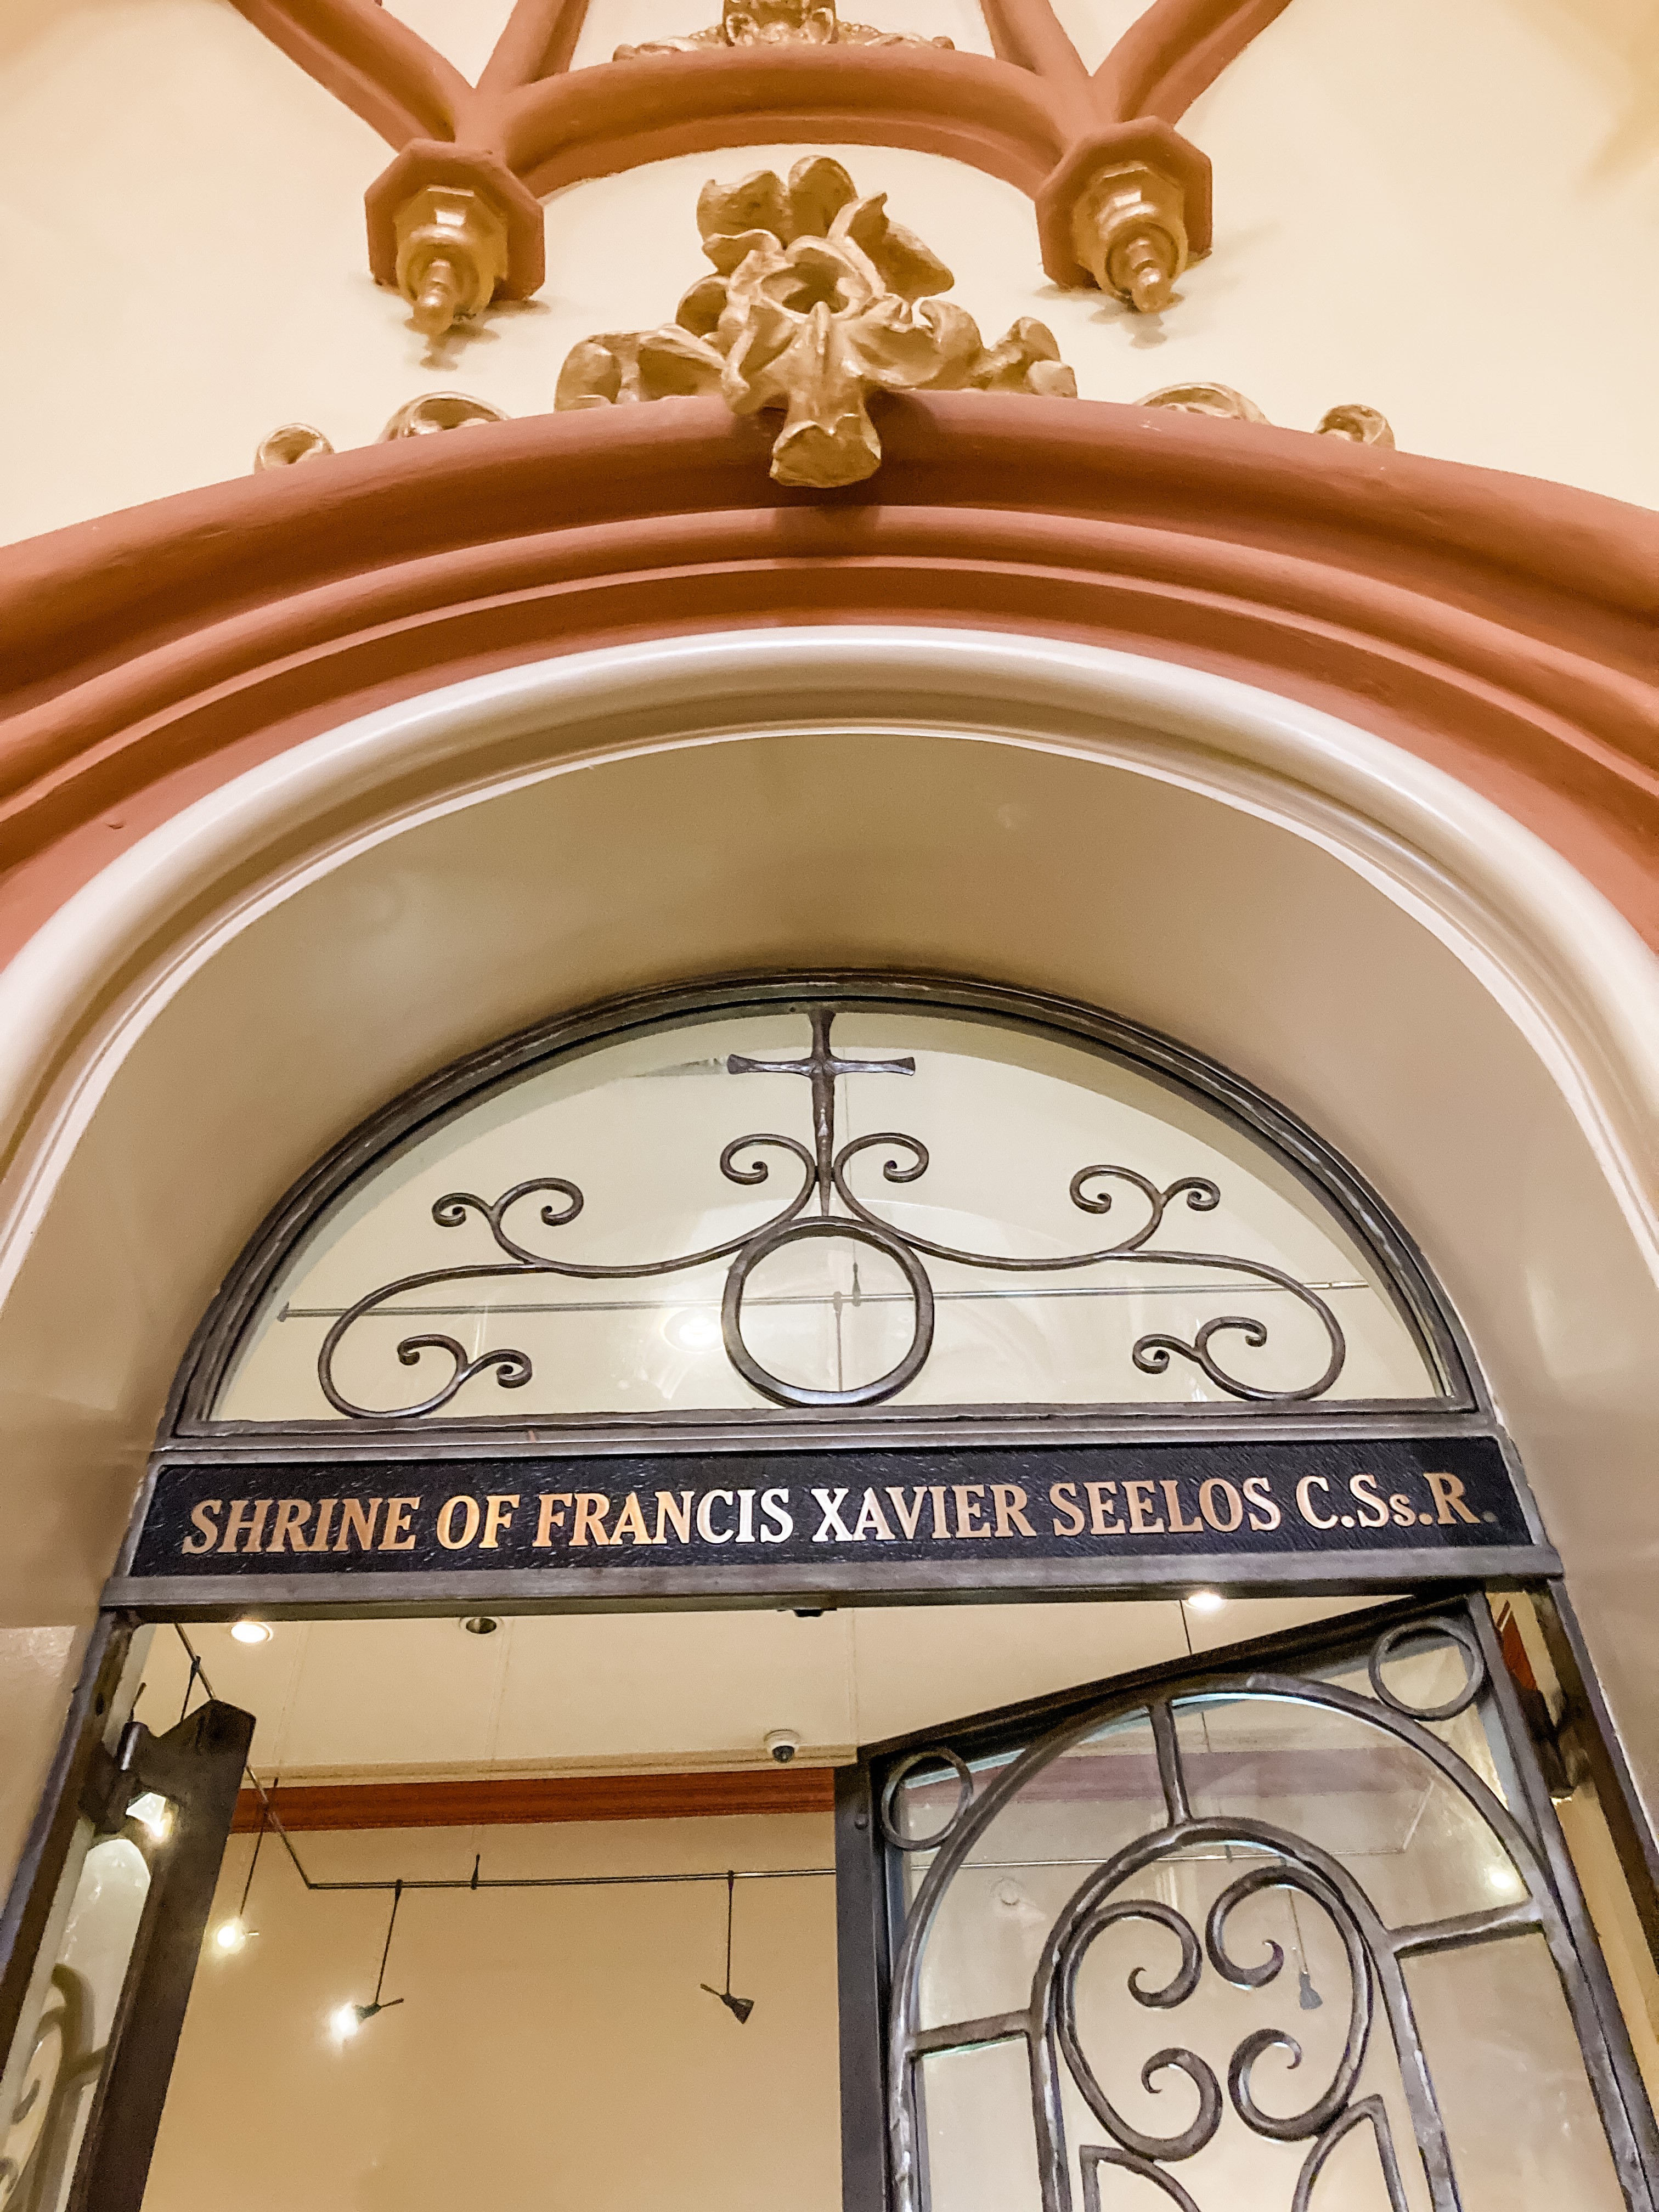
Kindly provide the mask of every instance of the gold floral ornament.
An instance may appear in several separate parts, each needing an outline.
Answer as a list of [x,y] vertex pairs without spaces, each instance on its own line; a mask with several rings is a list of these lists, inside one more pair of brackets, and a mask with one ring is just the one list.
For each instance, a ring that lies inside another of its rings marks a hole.
[[988,349],[968,312],[936,296],[953,285],[953,275],[915,234],[888,219],[884,193],[861,198],[845,169],[826,156],[798,162],[785,185],[775,173],[757,173],[733,185],[706,185],[696,206],[704,252],[717,272],[696,283],[680,301],[675,323],[650,331],[592,336],[572,349],[560,374],[554,404],[561,411],[692,394],[721,395],[738,416],[781,409],[786,417],[773,446],[771,477],[785,485],[824,489],[862,481],[880,465],[881,446],[866,403],[875,390],[975,390],[1076,398],[1076,380],[1042,323],[1023,318]]
[[[1138,404],[1266,425],[1270,420],[1257,404],[1232,387],[1212,382],[1198,381],[1166,386],[1143,397]],[[1390,423],[1378,410],[1363,404],[1345,402],[1328,410],[1316,427],[1316,434],[1333,435],[1358,444],[1393,447],[1395,442]]]
[[695,52],[713,48],[801,43],[824,46],[922,46],[953,51],[951,39],[884,31],[866,24],[840,21],[834,0],[724,0],[720,22],[683,37],[617,46],[612,58],[620,62],[647,56]]

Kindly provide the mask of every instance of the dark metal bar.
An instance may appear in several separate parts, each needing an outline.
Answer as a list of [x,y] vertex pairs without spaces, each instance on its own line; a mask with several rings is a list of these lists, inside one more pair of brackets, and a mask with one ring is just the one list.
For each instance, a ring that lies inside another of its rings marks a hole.
[[139,1786],[159,1790],[177,1806],[173,1835],[152,1863],[150,1884],[70,2197],[68,2212],[140,2212],[155,2138],[254,1724],[252,1716],[212,1700],[162,1737],[143,1736],[132,1767]]
[[1462,1587],[1476,1579],[1493,1589],[1520,1588],[1559,1573],[1559,1557],[1549,1547],[1471,1546],[1455,1551],[1233,1555],[1213,1553],[1146,1558],[862,1564],[830,1560],[767,1568],[658,1567],[523,1569],[347,1575],[117,1577],[106,1588],[106,1601],[151,1620],[226,1620],[253,1609],[270,1619],[410,1617],[427,1613],[659,1609],[673,1605],[819,1605],[838,1598],[861,1605],[952,1601],[994,1602],[1024,1594],[1050,1599],[1117,1597],[1180,1598],[1198,1586],[1237,1595],[1358,1595],[1437,1583]]
[[889,2204],[883,2057],[887,1978],[887,1921],[885,1878],[868,1766],[862,1763],[836,1769],[835,1820],[842,2193],[844,2212],[886,2212]]

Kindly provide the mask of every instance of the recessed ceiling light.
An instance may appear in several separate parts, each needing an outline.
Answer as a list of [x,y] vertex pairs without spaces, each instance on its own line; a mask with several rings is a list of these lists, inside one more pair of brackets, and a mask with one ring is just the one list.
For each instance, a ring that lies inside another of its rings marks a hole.
[[231,1626],[230,1633],[234,1639],[246,1644],[258,1644],[270,1640],[273,1632],[268,1624],[251,1619],[235,1620]]
[[1189,1595],[1185,1602],[1192,1610],[1201,1613],[1213,1613],[1222,1608],[1227,1601],[1220,1594],[1212,1590],[1199,1590]]

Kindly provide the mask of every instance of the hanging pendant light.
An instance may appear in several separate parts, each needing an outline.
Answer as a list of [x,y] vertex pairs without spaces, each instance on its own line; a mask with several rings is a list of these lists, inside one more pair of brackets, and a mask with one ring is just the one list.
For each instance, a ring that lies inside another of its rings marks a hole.
[[732,1991],[731,1975],[733,1911],[736,1872],[728,1869],[727,1878],[728,1905],[726,1936],[725,1984],[723,1990],[715,1990],[711,1984],[702,1984],[699,1987],[712,1996],[729,2011],[739,2024],[746,2023],[755,2007],[755,1999],[735,1996]]
[[381,2013],[405,2002],[404,1999],[383,2000],[381,1994],[392,1935],[404,1885],[400,1878],[393,1885],[393,1901],[374,1996],[367,2005],[349,2004],[339,2007],[331,2017],[331,2024],[337,2037],[343,2041],[355,2035],[364,2024]]

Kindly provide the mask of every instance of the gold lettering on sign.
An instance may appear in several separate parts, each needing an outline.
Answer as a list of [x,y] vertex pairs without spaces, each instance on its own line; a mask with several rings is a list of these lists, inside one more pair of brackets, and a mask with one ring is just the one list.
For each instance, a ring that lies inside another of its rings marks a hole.
[[554,1529],[562,1530],[565,1525],[565,1510],[573,1503],[572,1493],[541,1493],[538,1499],[538,1519],[533,1545],[539,1549],[550,1547]]
[[248,1540],[239,1547],[246,1553],[260,1550],[262,1533],[273,1501],[266,1498],[256,1501],[233,1499],[220,1548],[223,1553],[235,1553],[238,1549],[237,1537],[246,1529]]
[[606,1547],[613,1540],[605,1528],[605,1518],[610,1509],[611,1500],[607,1494],[583,1492],[574,1494],[575,1522],[570,1540],[572,1546],[586,1546],[590,1542]]
[[277,1502],[276,1516],[267,1549],[273,1553],[281,1553],[289,1543],[295,1553],[302,1553],[311,1548],[302,1532],[312,1517],[313,1507],[307,1500],[282,1499]]
[[914,1502],[907,1507],[905,1490],[901,1486],[889,1486],[887,1491],[903,1536],[908,1540],[914,1540],[917,1534],[927,1492],[926,1487],[917,1486],[910,1494]]
[[1316,1488],[1324,1492],[1328,1499],[1330,1486],[1328,1479],[1319,1476],[1309,1476],[1302,1479],[1297,1485],[1296,1496],[1298,1511],[1308,1524],[1322,1530],[1338,1526],[1337,1516],[1334,1514],[1322,1515],[1314,1509],[1311,1494]]
[[696,1517],[697,1535],[704,1541],[715,1546],[732,1541],[734,1532],[729,1526],[717,1530],[713,1522],[713,1508],[717,1501],[729,1506],[735,1504],[734,1493],[729,1490],[715,1489],[705,1492],[698,1503]]
[[1164,1533],[1164,1522],[1155,1518],[1149,1518],[1151,1493],[1155,1486],[1151,1480],[1127,1481],[1123,1486],[1124,1497],[1129,1517],[1129,1534]]
[[501,1531],[510,1529],[513,1511],[520,1504],[520,1494],[488,1495],[486,1517],[480,1548],[499,1548],[499,1537]]
[[864,1491],[861,1506],[852,1532],[853,1540],[863,1540],[866,1535],[872,1535],[879,1541],[895,1541],[893,1532],[885,1517],[874,1491],[867,1488]]
[[1205,1525],[1201,1519],[1188,1522],[1182,1517],[1177,1484],[1175,1480],[1165,1479],[1160,1484],[1168,1502],[1170,1531],[1173,1533],[1200,1533]]
[[1358,1508],[1358,1524],[1364,1528],[1375,1529],[1388,1526],[1390,1517],[1389,1507],[1377,1493],[1374,1477],[1362,1474],[1351,1478],[1347,1486]]
[[[482,1518],[481,1509],[476,1498],[467,1495],[458,1495],[448,1499],[439,1512],[436,1526],[437,1540],[445,1548],[452,1551],[469,1547],[477,1535]],[[460,1534],[456,1534],[456,1516],[459,1510],[462,1522]]]
[[1036,1533],[1024,1512],[1029,1502],[1028,1492],[1018,1484],[999,1483],[991,1486],[995,1519],[995,1533],[998,1538],[1011,1538],[1016,1534],[1027,1537],[1035,1537]]
[[[1085,1525],[1085,1517],[1077,1503],[1077,1486],[1071,1482],[1059,1482],[1050,1486],[1049,1502],[1055,1516],[1052,1532],[1057,1536],[1070,1537],[1081,1534]],[[1067,1517],[1063,1524],[1059,1516],[1063,1514]]]
[[1430,1487],[1437,1510],[1439,1525],[1453,1524],[1455,1516],[1467,1523],[1478,1525],[1480,1516],[1467,1505],[1464,1483],[1458,1478],[1446,1473],[1425,1473],[1424,1479]]
[[[1241,1527],[1244,1516],[1244,1504],[1235,1486],[1224,1479],[1212,1478],[1201,1484],[1199,1494],[1200,1509],[1205,1523],[1221,1533],[1232,1533]],[[1218,1498],[1224,1502],[1218,1504]]]
[[386,1502],[386,1516],[380,1548],[383,1551],[413,1551],[416,1547],[416,1538],[412,1531],[406,1533],[410,1516],[421,1506],[422,1499],[416,1496],[389,1498]]
[[985,1496],[985,1486],[978,1485],[963,1486],[952,1486],[957,1502],[957,1521],[956,1534],[958,1538],[977,1538],[989,1536],[992,1531],[981,1518],[982,1508],[976,1503]]
[[338,1502],[336,1498],[325,1498],[319,1502],[317,1510],[318,1516],[309,1547],[313,1552],[326,1552],[329,1547],[329,1536],[334,1510]]
[[947,1510],[947,1491],[945,1486],[929,1486],[932,1516],[932,1539],[937,1540],[948,1540],[950,1535]]
[[210,1499],[198,1502],[191,1510],[191,1522],[198,1534],[199,1540],[185,1536],[181,1544],[181,1550],[185,1554],[198,1555],[211,1551],[218,1540],[219,1532],[216,1516],[222,1510],[222,1500]]
[[336,1552],[343,1553],[351,1549],[350,1540],[355,1532],[359,1550],[368,1551],[374,1547],[376,1526],[383,1500],[376,1496],[366,1501],[349,1498],[343,1504],[339,1534],[333,1547]]
[[665,1541],[665,1522],[672,1523],[678,1540],[684,1545],[691,1540],[692,1492],[686,1490],[678,1494],[660,1491],[657,1492],[657,1523],[652,1542],[659,1545]]
[[[1118,1510],[1115,1500],[1118,1486],[1115,1481],[1086,1483],[1085,1486],[1091,1509],[1090,1530],[1094,1534],[1126,1533],[1123,1524],[1117,1517]],[[1105,1501],[1109,1496],[1114,1502],[1109,1508]],[[1107,1516],[1109,1510],[1113,1516],[1109,1521]]]
[[646,1526],[639,1498],[636,1492],[629,1492],[612,1530],[611,1541],[620,1544],[625,1540],[636,1544],[650,1544],[651,1539]]
[[1250,1528],[1257,1533],[1269,1533],[1281,1526],[1282,1514],[1273,1498],[1268,1478],[1258,1476],[1246,1479],[1243,1485],[1243,1494],[1251,1508]]

